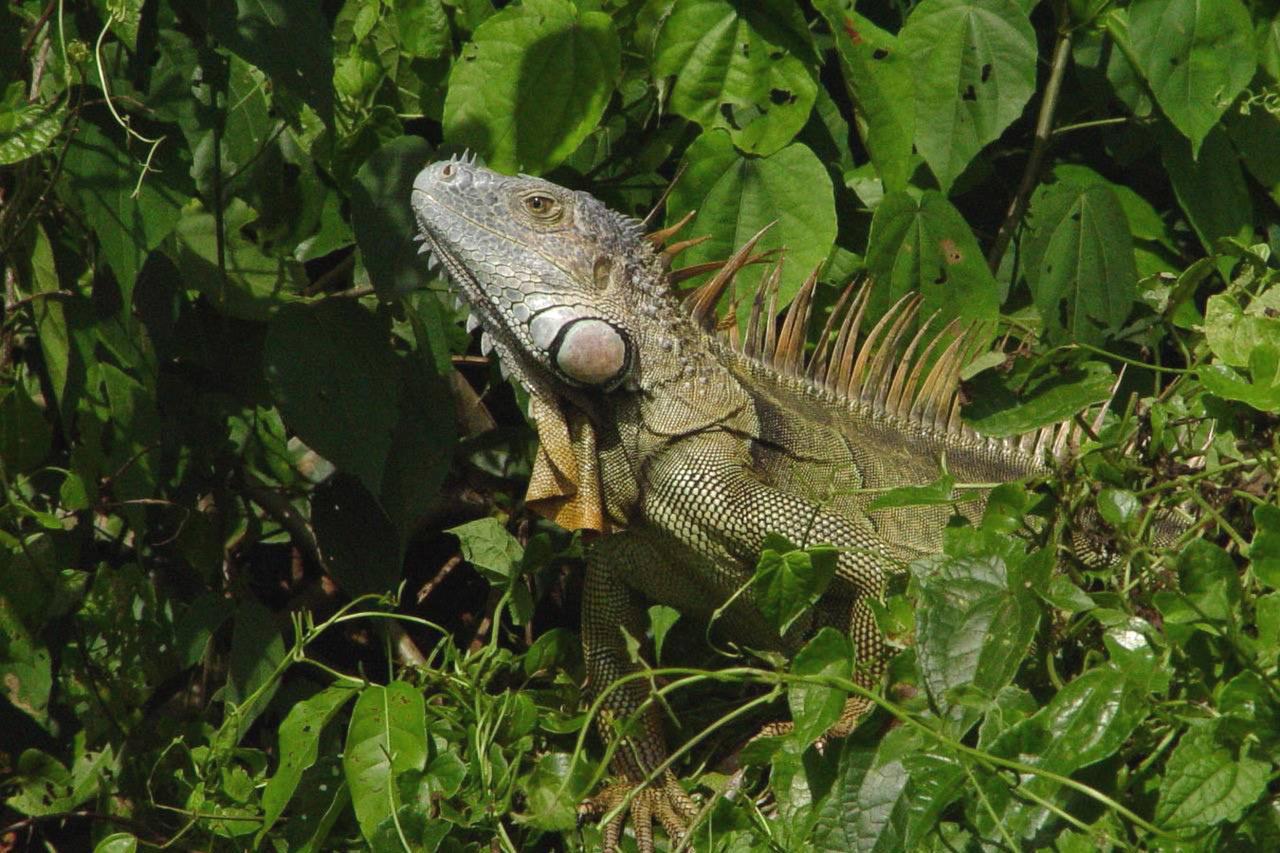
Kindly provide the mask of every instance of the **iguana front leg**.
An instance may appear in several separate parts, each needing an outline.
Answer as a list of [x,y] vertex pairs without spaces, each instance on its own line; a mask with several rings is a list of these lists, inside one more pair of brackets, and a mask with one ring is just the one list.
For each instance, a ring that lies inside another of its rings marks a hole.
[[[641,679],[619,680],[638,671],[626,648],[623,627],[635,638],[644,637],[644,614],[627,579],[654,569],[659,557],[634,533],[621,533],[596,541],[589,551],[582,609],[583,648],[587,675],[587,694],[593,699],[604,694],[597,723],[605,741],[615,738],[615,724],[637,712],[649,697],[649,685]],[[599,817],[617,807],[665,761],[667,752],[657,708],[651,705],[640,715],[639,730],[620,739],[610,767],[620,780],[585,803],[580,811],[580,818]],[[652,820],[656,817],[673,839],[682,837],[697,808],[668,769],[651,784],[635,794],[630,807],[641,853],[652,851]],[[616,851],[626,814],[624,809],[604,829],[604,851]]]

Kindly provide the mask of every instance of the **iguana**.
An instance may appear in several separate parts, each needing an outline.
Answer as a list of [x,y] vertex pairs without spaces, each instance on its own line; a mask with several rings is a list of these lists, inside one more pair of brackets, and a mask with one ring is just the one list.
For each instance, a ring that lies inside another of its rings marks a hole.
[[[778,326],[767,296],[778,275],[767,276],[745,332],[715,330],[715,307],[734,275],[751,259],[755,238],[727,260],[710,280],[682,301],[672,292],[669,256],[637,221],[613,211],[593,197],[537,178],[500,175],[465,157],[428,164],[413,181],[412,204],[424,253],[441,266],[482,332],[481,347],[526,387],[539,444],[527,496],[527,505],[567,528],[600,532],[588,550],[581,627],[589,691],[595,694],[634,670],[620,625],[642,637],[645,599],[705,618],[734,597],[715,624],[746,645],[792,652],[820,625],[841,626],[855,640],[860,684],[878,687],[888,655],[869,602],[881,596],[893,568],[941,548],[943,528],[954,511],[978,519],[986,501],[870,511],[876,490],[935,482],[943,464],[958,483],[999,483],[1033,475],[1073,437],[1069,420],[1011,440],[983,438],[961,422],[958,375],[973,341],[954,325],[930,332],[914,298],[906,298],[863,334],[868,288],[841,301],[813,351],[805,354],[816,276],[809,277]],[[630,806],[639,849],[651,852],[653,818],[679,838],[696,810],[670,769],[649,779],[668,756],[658,714],[651,703],[637,732],[622,739],[611,766],[619,780],[584,806],[593,815],[614,807],[639,785]],[[799,543],[826,543],[840,548],[835,579],[811,614],[781,637],[763,619],[748,587],[764,537],[771,532]],[[645,705],[649,686],[640,678],[610,690],[603,705],[603,730]],[[833,734],[849,732],[869,706],[854,697]],[[616,850],[625,812],[606,825],[605,850]]]

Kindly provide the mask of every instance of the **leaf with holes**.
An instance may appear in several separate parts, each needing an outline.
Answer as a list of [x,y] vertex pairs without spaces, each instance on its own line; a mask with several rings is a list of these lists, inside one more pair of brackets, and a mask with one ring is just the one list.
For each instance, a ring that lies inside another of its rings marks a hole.
[[404,771],[423,770],[427,756],[425,705],[421,690],[405,682],[395,681],[385,686],[371,685],[362,690],[353,710],[343,754],[343,767],[359,826],[366,839],[374,838],[381,822],[392,817],[399,809],[402,800],[396,779]]
[[887,195],[876,210],[872,220],[867,252],[867,267],[875,282],[871,306],[873,314],[881,314],[900,299],[911,293],[921,294],[920,317],[925,318],[938,314],[935,323],[942,324],[956,317],[980,321],[995,320],[999,303],[999,286],[989,270],[970,228],[955,208],[940,192],[926,190],[919,199],[903,191]]
[[1136,0],[1129,9],[1129,37],[1143,73],[1163,112],[1191,143],[1191,154],[1195,158],[1206,135],[1252,78],[1256,65],[1253,29],[1248,10],[1239,0]]
[[902,52],[914,58],[916,104],[915,143],[945,192],[984,145],[993,141],[1021,114],[1035,88],[1037,52],[1035,34],[1023,8],[1016,0],[925,0],[913,9],[899,36]]
[[1128,221],[1115,194],[1104,184],[1065,180],[1039,186],[1030,204],[1030,227],[1024,242],[1025,268],[1031,291],[1051,340],[1101,344],[1117,332],[1129,314],[1136,296],[1137,273]]

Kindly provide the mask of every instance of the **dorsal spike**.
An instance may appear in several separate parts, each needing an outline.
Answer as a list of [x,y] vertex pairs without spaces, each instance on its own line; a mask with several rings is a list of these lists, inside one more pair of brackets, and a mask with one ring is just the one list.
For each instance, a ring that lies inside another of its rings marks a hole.
[[829,314],[817,341],[815,350],[806,367],[806,376],[818,382],[828,369],[828,364],[833,347],[832,331],[838,318],[842,316],[846,306],[855,289],[855,282],[850,282],[842,292]]
[[808,326],[811,314],[812,298],[818,275],[818,269],[814,269],[794,297],[785,314],[778,343],[778,349],[773,356],[773,363],[784,373],[798,375],[801,370]]
[[648,233],[646,237],[656,248],[661,247],[670,239],[686,227],[696,215],[696,210],[690,210],[680,219],[671,225]]
[[828,386],[838,390],[847,387],[851,378],[853,362],[856,353],[862,320],[869,302],[871,284],[869,279],[859,291],[849,309],[848,316],[843,321],[832,358],[832,366],[826,378]]
[[[958,376],[960,356],[965,338],[965,330],[957,329],[929,371],[913,401],[908,417],[930,425],[937,423],[939,408],[945,410],[947,402],[955,392],[955,377]],[[948,330],[954,329],[958,324],[958,320],[948,325]]]
[[715,321],[715,308],[724,292],[736,275],[749,261],[756,245],[773,223],[769,223],[744,243],[730,258],[725,261],[715,276],[689,294],[684,301],[685,308],[696,323],[705,328]]
[[918,295],[913,294],[911,298],[903,304],[898,316],[885,334],[884,339],[878,344],[873,358],[868,366],[867,375],[864,381],[864,397],[882,408],[892,377],[901,340],[911,322],[917,315],[921,299]]
[[897,413],[901,406],[905,391],[909,388],[908,377],[914,377],[919,365],[914,362],[915,351],[926,332],[930,329],[938,313],[937,311],[922,323],[899,359],[897,368],[892,371],[892,381],[882,402],[885,410],[891,413]]
[[857,347],[858,351],[845,391],[848,396],[864,400],[865,383],[868,365],[878,351],[880,337],[892,323],[905,304],[914,297],[912,293],[902,296],[880,319],[872,328],[865,340]]
[[777,312],[777,299],[782,267],[781,260],[772,270],[761,286],[767,291],[767,307],[763,322],[763,339],[761,345],[761,352],[762,360],[767,364],[772,364],[777,342],[777,328],[775,320]]
[[[674,187],[684,173],[687,167],[687,162],[683,162],[677,167],[672,179],[668,183],[648,213],[641,222],[642,227],[647,228],[656,218],[658,213],[663,207]],[[675,228],[676,232],[694,216],[696,211],[689,211]],[[657,245],[666,240],[665,236]]]
[[709,240],[713,236],[708,234],[675,242],[666,247],[662,253],[666,262],[669,264],[677,255],[686,250]]

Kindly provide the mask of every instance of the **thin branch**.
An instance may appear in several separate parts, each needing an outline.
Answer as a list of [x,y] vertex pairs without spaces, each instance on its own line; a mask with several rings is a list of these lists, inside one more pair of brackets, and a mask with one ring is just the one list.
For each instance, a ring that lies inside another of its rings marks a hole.
[[1049,77],[1037,120],[1034,141],[1018,188],[988,253],[988,266],[993,273],[997,271],[1006,250],[1026,211],[1030,196],[1035,187],[1051,141],[1053,120],[1062,83],[1071,53],[1072,33],[1066,25],[1064,12],[1060,10],[1059,18],[1060,26]]

